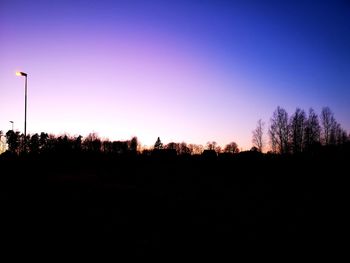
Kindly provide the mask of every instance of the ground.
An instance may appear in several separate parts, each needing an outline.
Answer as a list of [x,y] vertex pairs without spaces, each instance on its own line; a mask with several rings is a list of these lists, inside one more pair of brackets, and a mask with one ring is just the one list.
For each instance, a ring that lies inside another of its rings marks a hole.
[[110,240],[120,248],[136,251],[193,251],[207,249],[215,251],[228,251],[237,245],[252,242],[257,244],[280,243],[308,244],[323,241],[329,234],[330,214],[336,210],[333,202],[339,186],[338,182],[343,161],[336,163],[323,164],[316,160],[281,160],[241,159],[210,160],[179,158],[162,159],[158,158],[97,158],[93,157],[48,159],[39,157],[9,160],[2,160],[1,197],[3,220],[3,235],[14,242],[33,235],[49,242],[55,240],[98,243],[104,240]]

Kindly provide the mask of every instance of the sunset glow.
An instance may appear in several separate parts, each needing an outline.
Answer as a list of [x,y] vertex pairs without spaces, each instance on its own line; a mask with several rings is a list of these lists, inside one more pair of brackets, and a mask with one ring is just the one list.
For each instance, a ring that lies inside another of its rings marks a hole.
[[319,114],[323,106],[329,106],[334,112],[337,119],[346,130],[350,131],[350,51],[350,22],[349,18],[350,6],[343,1],[299,1],[279,1],[267,4],[259,1],[186,1],[88,1],[88,5],[81,1],[4,1],[0,2],[0,88],[1,94],[0,113],[0,130],[6,131],[12,128],[9,119],[14,121],[14,129],[23,132],[24,112],[24,90],[23,78],[17,78],[13,72],[18,76],[28,73],[28,94],[27,133],[45,132],[57,134],[86,135],[91,132],[97,132],[100,137],[115,140],[124,140],[136,135],[143,145],[153,145],[159,135],[164,144],[172,141],[202,144],[213,140],[222,146],[235,140],[241,149],[250,149],[252,132],[259,118],[268,123],[272,113],[279,104],[291,113],[298,107],[308,110],[311,106]]

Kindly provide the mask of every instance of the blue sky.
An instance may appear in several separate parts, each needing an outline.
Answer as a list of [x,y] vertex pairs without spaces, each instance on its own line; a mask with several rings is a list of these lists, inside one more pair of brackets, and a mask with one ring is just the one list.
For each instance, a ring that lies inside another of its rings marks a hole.
[[136,134],[144,145],[152,145],[159,135],[163,142],[178,141],[203,144],[214,140],[223,145],[235,140],[242,149],[251,148],[251,133],[260,117],[268,124],[271,115],[278,105],[284,107],[291,115],[297,106],[307,110],[311,106],[319,113],[323,106],[329,106],[345,129],[350,130],[350,18],[350,1],[73,1],[4,1],[0,2],[0,82],[1,100],[0,130],[10,129],[9,119],[15,121],[15,128],[23,132],[23,80],[13,75],[16,70],[28,72],[28,131],[32,133],[43,131],[55,133],[86,134],[93,131],[111,139],[127,139]]

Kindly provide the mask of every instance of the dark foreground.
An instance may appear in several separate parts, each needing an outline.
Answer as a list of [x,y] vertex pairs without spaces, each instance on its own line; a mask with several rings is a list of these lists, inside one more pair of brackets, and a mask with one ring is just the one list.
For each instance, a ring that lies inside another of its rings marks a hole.
[[130,250],[134,252],[157,251],[193,251],[209,252],[228,251],[240,244],[254,243],[263,245],[270,244],[295,245],[306,246],[328,242],[336,230],[341,204],[341,195],[344,187],[348,157],[288,158],[270,158],[258,156],[227,158],[211,160],[181,157],[173,158],[132,157],[128,158],[114,157],[88,156],[77,158],[71,157],[57,158],[31,157],[0,160],[1,168],[1,182],[0,191],[2,220],[1,231],[2,238],[6,243],[16,245],[21,242],[34,242],[67,244],[87,242],[91,245],[97,245],[104,241],[118,250]]

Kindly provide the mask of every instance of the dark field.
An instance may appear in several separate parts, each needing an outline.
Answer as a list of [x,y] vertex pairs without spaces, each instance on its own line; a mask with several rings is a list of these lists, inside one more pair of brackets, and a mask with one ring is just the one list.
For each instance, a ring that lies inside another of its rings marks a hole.
[[46,242],[56,241],[98,244],[106,240],[120,249],[130,249],[134,251],[192,251],[209,249],[213,251],[229,250],[237,244],[252,242],[260,244],[271,244],[275,243],[304,245],[327,242],[335,231],[341,199],[348,165],[349,158],[335,156],[326,158],[250,156],[241,155],[235,157],[215,159],[204,159],[200,157],[181,157],[166,158],[143,156],[126,157],[96,156],[54,158],[48,157],[29,157],[0,160],[1,168],[0,186],[2,223],[1,230],[2,238],[9,243],[24,242],[32,242],[33,238]]

